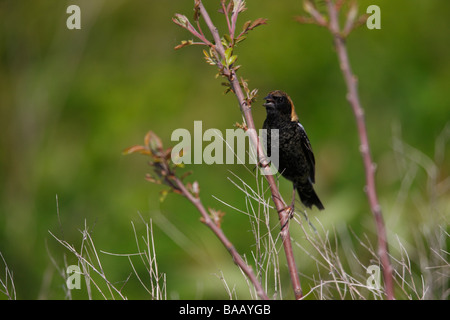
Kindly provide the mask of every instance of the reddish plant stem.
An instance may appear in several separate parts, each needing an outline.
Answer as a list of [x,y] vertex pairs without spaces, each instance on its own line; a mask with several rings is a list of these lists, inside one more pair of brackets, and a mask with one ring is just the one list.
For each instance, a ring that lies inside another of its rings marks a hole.
[[186,188],[182,181],[176,177],[171,178],[175,184],[177,188],[182,194],[185,197],[195,206],[200,213],[202,217],[202,222],[212,230],[212,231],[222,243],[228,251],[232,257],[235,264],[238,265],[250,280],[254,286],[257,294],[262,300],[268,300],[268,296],[260,283],[257,278],[252,269],[242,258],[233,245],[228,239],[222,230],[211,218],[203,204],[200,199],[191,194]]
[[[255,146],[263,169],[271,191],[273,200],[279,216],[280,225],[285,227],[281,231],[281,235],[291,281],[296,299],[301,299],[303,295],[298,272],[293,252],[288,223],[290,214],[287,207],[282,201],[274,176],[271,174],[269,166],[260,143],[254,123],[251,111],[251,106],[247,102],[234,70],[231,68],[224,71],[224,75],[226,75],[236,96],[240,106],[241,111],[245,119],[251,143]],[[201,1],[199,1],[199,6],[200,12],[214,39],[214,47],[222,59],[225,59],[225,51],[218,31]]]
[[360,143],[360,150],[363,160],[365,170],[366,182],[366,191],[370,207],[375,220],[378,238],[378,252],[383,270],[386,294],[388,299],[394,299],[393,279],[392,270],[388,250],[388,245],[385,226],[380,205],[378,200],[375,183],[375,166],[371,157],[370,150],[364,116],[364,112],[361,105],[357,88],[357,78],[353,73],[350,64],[344,36],[342,35],[338,20],[338,10],[332,0],[327,0],[327,4],[330,21],[328,27],[333,35],[334,42],[340,66],[347,88],[347,99],[355,115]]
[[266,180],[268,181],[273,200],[279,216],[280,225],[285,227],[281,231],[281,236],[283,243],[286,258],[291,281],[294,293],[296,299],[301,299],[303,295],[292,247],[289,229],[289,222],[290,213],[286,210],[286,206],[281,197],[274,176],[270,172],[267,160],[261,147],[258,135],[256,133],[255,127],[251,111],[251,106],[248,105],[243,97],[244,95],[237,79],[233,72],[234,77],[231,83],[233,90],[236,94],[237,97],[248,128],[247,131],[254,146],[257,146],[258,157],[265,173]]

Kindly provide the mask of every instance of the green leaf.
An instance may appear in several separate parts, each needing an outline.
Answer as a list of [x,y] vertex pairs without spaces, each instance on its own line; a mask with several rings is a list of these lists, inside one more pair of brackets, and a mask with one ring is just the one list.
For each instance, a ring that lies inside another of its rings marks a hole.
[[181,44],[178,45],[173,49],[177,50],[182,48],[186,46],[192,45],[193,44],[193,40],[183,40],[182,39]]
[[242,29],[244,33],[245,32],[246,32],[252,22],[253,21],[249,20],[245,22]]
[[176,17],[172,18],[173,22],[183,27],[188,27],[189,23],[189,22],[188,18],[184,15],[180,14],[175,14],[175,16]]
[[227,61],[227,65],[229,66],[233,64],[236,60],[238,56],[236,55],[232,55]]
[[125,149],[122,153],[124,155],[132,154],[133,153],[150,154],[151,154],[150,150],[144,146],[136,145]]
[[311,12],[315,9],[313,4],[308,0],[304,0],[303,3],[303,7],[304,11],[308,12],[307,13],[311,14]]
[[226,34],[223,35],[225,36],[223,36],[226,42],[225,44],[224,42],[224,46],[227,47],[232,43],[232,39],[231,39],[230,35]]
[[245,40],[247,36],[243,35],[241,36],[235,40],[235,42],[236,44],[241,42],[241,41]]
[[251,30],[261,25],[267,24],[267,19],[263,18],[259,18],[257,19],[253,22],[251,24],[248,29]]
[[357,1],[353,1],[350,6],[350,8],[347,14],[347,24],[349,24],[353,25],[357,16],[358,12],[358,6],[356,2]]
[[245,10],[246,10],[245,3],[245,1],[243,0],[233,0],[233,13],[237,11],[239,13]]
[[203,52],[205,56],[205,60],[206,60],[208,64],[212,65],[216,65],[216,63],[211,57],[206,50],[203,50]]
[[232,56],[233,49],[234,48],[230,47],[226,49],[224,55],[225,53],[225,61],[227,66],[231,64],[229,62]]

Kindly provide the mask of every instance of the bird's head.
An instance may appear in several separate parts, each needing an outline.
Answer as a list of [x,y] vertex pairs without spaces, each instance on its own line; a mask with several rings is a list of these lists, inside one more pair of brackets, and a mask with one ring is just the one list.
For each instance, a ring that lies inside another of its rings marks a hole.
[[271,92],[263,99],[267,101],[263,104],[266,109],[268,115],[272,114],[276,114],[288,117],[292,121],[298,121],[298,117],[295,111],[294,105],[290,97],[284,92],[280,90],[276,90]]

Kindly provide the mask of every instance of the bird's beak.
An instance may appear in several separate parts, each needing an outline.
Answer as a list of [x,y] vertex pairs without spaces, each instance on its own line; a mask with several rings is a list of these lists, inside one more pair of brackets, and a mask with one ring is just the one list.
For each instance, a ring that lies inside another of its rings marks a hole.
[[274,100],[273,100],[271,95],[269,95],[267,96],[263,99],[267,101],[262,105],[265,107],[273,108],[275,107]]

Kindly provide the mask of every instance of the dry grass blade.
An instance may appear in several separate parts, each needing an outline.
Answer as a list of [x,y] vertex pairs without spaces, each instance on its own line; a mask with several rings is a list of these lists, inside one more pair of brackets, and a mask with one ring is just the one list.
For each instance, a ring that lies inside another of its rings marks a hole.
[[[163,300],[167,299],[166,282],[166,275],[159,272],[156,256],[155,243],[153,235],[153,224],[151,218],[148,223],[141,217],[141,219],[145,227],[145,235],[139,239],[135,224],[131,222],[138,253],[130,253],[120,254],[107,252],[101,250],[102,253],[114,256],[127,257],[133,272],[139,282],[153,300]],[[138,256],[139,256],[142,263],[147,271],[148,280],[144,281],[143,276],[138,271],[132,258]],[[140,243],[142,241],[143,241],[145,248],[141,250]]]
[[[94,286],[104,299],[109,299],[107,298],[115,299],[116,295],[120,298],[126,300],[126,298],[122,293],[106,276],[92,238],[86,228],[82,231],[83,239],[81,247],[79,251],[72,245],[67,242],[56,237],[53,233],[49,231],[50,235],[73,254],[77,259],[86,283],[87,290],[89,299],[93,299],[91,283]],[[98,280],[91,274],[91,270],[103,280],[103,284],[98,283]],[[106,290],[110,292],[106,294],[104,286],[106,286]]]
[[9,267],[8,266],[4,257],[0,251],[0,257],[3,262],[3,263],[5,270],[5,274],[4,279],[0,278],[0,293],[4,294],[8,299],[9,300],[16,300],[16,291],[14,283],[13,274]]

